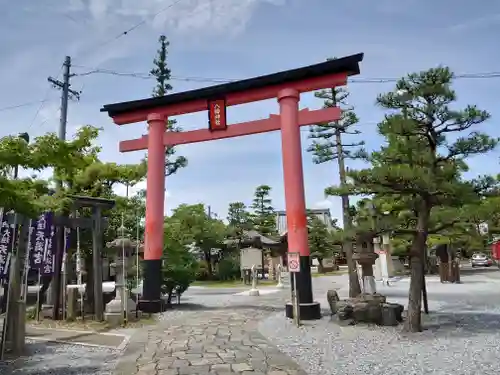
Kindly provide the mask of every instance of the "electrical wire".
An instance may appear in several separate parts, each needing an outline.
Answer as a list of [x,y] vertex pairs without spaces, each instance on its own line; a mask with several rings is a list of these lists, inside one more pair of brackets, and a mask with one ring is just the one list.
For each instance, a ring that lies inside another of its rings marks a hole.
[[[32,127],[39,114],[43,108],[46,102],[48,102],[48,98],[52,88],[53,87],[49,86],[46,91],[44,95],[44,97],[34,116],[31,121],[29,126],[28,127],[27,131],[29,131]],[[61,65],[59,71],[56,76],[56,80],[58,78],[62,71],[64,65]]]
[[153,16],[146,17],[139,22],[135,24],[127,29],[121,32],[114,37],[104,41],[104,42],[98,44],[82,54],[85,55],[92,53],[101,48],[108,45],[113,42],[127,35],[131,32],[143,25],[147,23],[148,21],[153,20],[158,16],[168,10],[185,0],[175,0],[167,6],[161,9],[152,15]]
[[28,102],[20,104],[8,106],[1,108],[0,107],[0,112],[7,111],[19,108],[30,106],[37,104],[39,104],[43,102],[43,100],[38,100],[40,101],[36,101]]
[[[139,72],[122,72],[109,69],[92,68],[78,65],[73,66],[90,70],[86,72],[73,74],[76,76],[87,76],[95,74],[101,74],[135,78],[147,80],[151,79],[155,79],[155,77],[149,73]],[[241,79],[205,77],[185,76],[172,76],[170,80],[179,81],[204,82],[215,83],[227,83],[240,80]],[[500,72],[487,72],[483,73],[469,73],[457,74],[453,77],[456,79],[483,79],[500,78]],[[355,78],[349,79],[349,83],[390,83],[397,82],[400,78]]]
[[[78,65],[73,65],[73,67],[88,69],[91,69],[86,72],[73,74],[73,76],[88,76],[94,74],[101,74],[135,78],[147,80],[155,78],[149,73],[120,72],[108,69],[89,68],[89,67]],[[170,80],[206,83],[227,83],[236,81],[239,79],[206,77],[184,76],[172,76]],[[500,78],[500,72],[486,72],[484,73],[467,73],[454,75],[456,79],[487,79]],[[348,83],[363,83],[367,84],[372,83],[390,83],[397,82],[398,78],[358,78],[356,79],[350,79]],[[22,103],[17,105],[12,105],[0,108],[0,112],[16,109],[37,104],[41,104],[33,120],[34,121],[43,107],[43,105],[48,101],[45,97],[45,100]]]

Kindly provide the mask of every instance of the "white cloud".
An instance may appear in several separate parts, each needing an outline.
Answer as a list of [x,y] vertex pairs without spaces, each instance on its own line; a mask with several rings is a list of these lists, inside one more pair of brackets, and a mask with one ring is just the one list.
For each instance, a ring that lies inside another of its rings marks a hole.
[[[144,180],[135,185],[128,188],[128,192],[129,196],[132,196],[136,194],[140,191],[146,189],[146,184],[147,186],[146,180]],[[114,192],[118,195],[125,197],[127,194],[127,190],[126,186],[122,184],[119,184],[114,186]],[[165,198],[167,198],[171,197],[170,191],[166,190],[165,193]]]
[[461,32],[468,31],[479,28],[484,28],[500,22],[500,13],[496,13],[494,14],[489,14],[484,16],[466,20],[466,21],[454,24],[454,25],[447,27],[446,31],[453,33],[457,33]]
[[162,30],[168,27],[180,32],[198,32],[202,31],[212,33],[226,33],[229,29],[233,34],[242,31],[258,5],[267,3],[277,6],[285,5],[287,0],[199,0],[171,1],[169,5],[159,0],[144,0],[140,1],[130,0],[91,0],[86,3],[79,1],[73,0],[67,9],[68,12],[80,12],[83,4],[93,20],[100,22],[113,23],[119,18],[122,26],[124,17],[143,19],[149,23],[157,30]]
[[330,209],[333,207],[333,203],[329,200],[327,199],[325,199],[314,203],[312,208],[319,209]]

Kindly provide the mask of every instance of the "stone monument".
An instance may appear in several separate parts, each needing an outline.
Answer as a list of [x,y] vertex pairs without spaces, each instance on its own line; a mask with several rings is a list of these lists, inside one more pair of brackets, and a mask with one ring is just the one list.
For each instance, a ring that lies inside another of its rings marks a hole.
[[260,294],[258,289],[257,288],[257,269],[256,265],[252,265],[251,269],[252,277],[252,286],[249,292],[249,296],[259,296]]
[[357,234],[356,249],[353,258],[361,267],[362,271],[362,284],[361,286],[363,294],[372,294],[376,293],[376,285],[373,270],[373,266],[379,255],[374,252],[373,237],[371,233]]
[[136,248],[136,243],[125,236],[122,236],[107,244],[107,246],[110,250],[110,256],[114,258],[114,262],[110,266],[115,268],[115,282],[116,294],[115,298],[106,305],[105,314],[105,318],[110,324],[114,325],[122,323],[126,315],[129,320],[132,316],[135,318],[136,304],[130,297],[126,283],[126,277],[131,271],[129,259],[134,253]]

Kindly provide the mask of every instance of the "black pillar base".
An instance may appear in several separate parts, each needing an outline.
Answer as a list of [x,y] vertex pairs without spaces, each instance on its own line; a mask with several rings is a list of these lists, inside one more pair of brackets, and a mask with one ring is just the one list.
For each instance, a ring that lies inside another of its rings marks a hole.
[[[319,303],[313,300],[311,271],[310,260],[310,256],[300,256],[300,272],[294,273],[291,274],[291,281],[293,291],[296,284],[300,308],[300,320],[316,320],[321,318],[321,308]],[[292,303],[287,303],[285,310],[286,317],[293,318],[293,307]],[[296,278],[296,281],[293,279]]]
[[[320,303],[316,302],[310,303],[300,303],[300,320],[316,320],[321,319],[321,310]],[[285,314],[287,318],[294,319],[294,311],[292,303],[287,303],[285,307]]]
[[157,313],[165,310],[165,304],[161,297],[161,277],[162,259],[156,259],[154,260],[144,260],[143,263],[144,267],[142,295],[139,299],[138,306],[138,310],[148,313]]
[[165,311],[166,309],[166,305],[165,301],[161,299],[157,300],[141,300],[143,299],[139,300],[137,306],[138,310],[142,311],[142,312],[151,314],[155,313],[159,313]]

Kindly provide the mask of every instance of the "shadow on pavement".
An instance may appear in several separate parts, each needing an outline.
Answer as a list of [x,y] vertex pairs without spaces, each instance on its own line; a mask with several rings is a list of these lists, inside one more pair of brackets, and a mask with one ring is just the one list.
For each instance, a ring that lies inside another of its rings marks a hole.
[[496,266],[491,266],[491,267],[471,268],[473,267],[461,268],[460,273],[462,275],[476,275],[491,274],[498,273],[500,277],[500,269]]
[[424,332],[431,331],[434,337],[446,336],[448,338],[452,337],[461,338],[466,338],[477,335],[484,334],[496,334],[500,329],[500,314],[480,312],[460,312],[454,313],[448,312],[436,312],[423,319]]
[[209,306],[201,304],[193,303],[182,303],[179,305],[172,305],[167,311],[175,310],[196,311],[214,311],[223,310],[227,311],[228,309],[235,310],[242,310],[251,309],[255,310],[273,312],[283,310],[284,312],[284,305],[280,307],[276,306],[270,306],[247,304],[240,304],[232,303],[226,306],[223,305],[219,306]]

